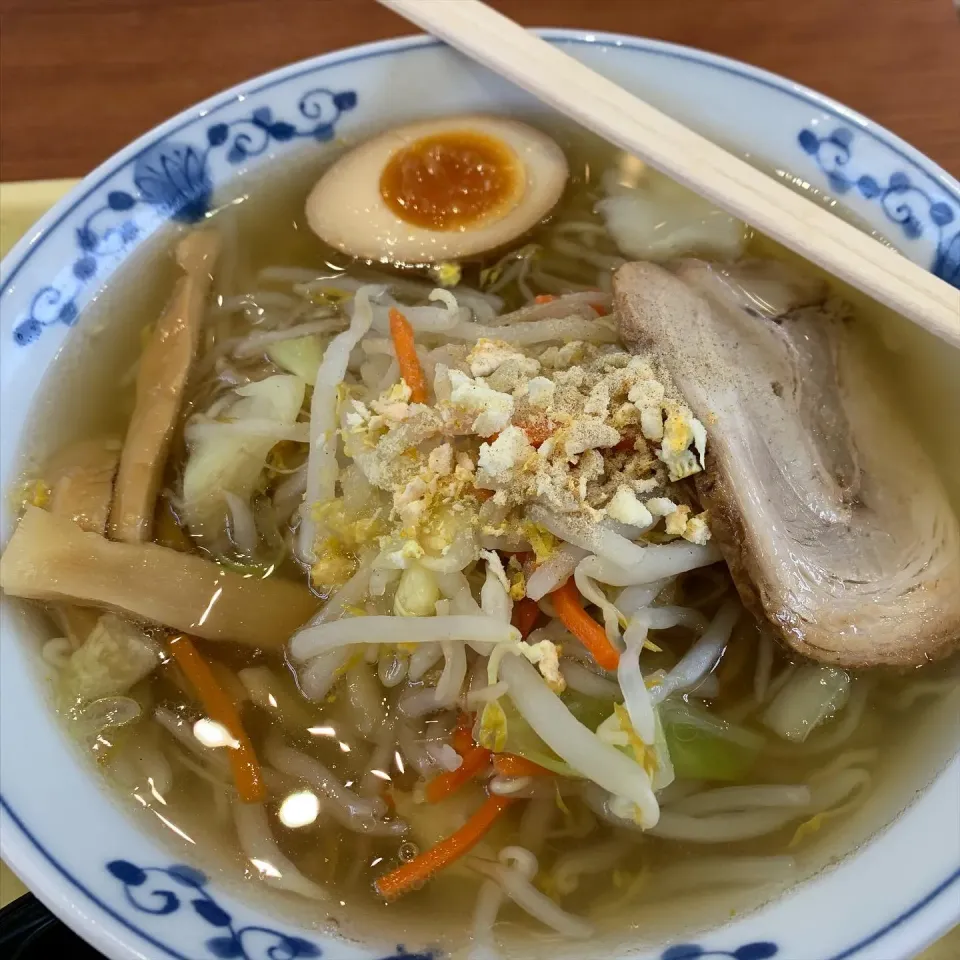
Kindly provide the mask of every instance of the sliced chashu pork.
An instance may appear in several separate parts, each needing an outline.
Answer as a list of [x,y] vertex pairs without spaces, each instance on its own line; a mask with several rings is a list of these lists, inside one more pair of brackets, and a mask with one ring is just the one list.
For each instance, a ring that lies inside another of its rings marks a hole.
[[820,303],[817,286],[790,276],[781,263],[759,263],[725,270],[690,260],[671,272],[647,263],[625,264],[615,276],[615,301],[624,341],[633,352],[650,354],[708,430],[709,444],[705,473],[697,480],[701,496],[712,515],[711,524],[746,604],[775,624],[787,645],[816,660],[849,666],[918,664],[945,653],[960,640],[960,527],[935,468],[874,382],[861,344],[852,336],[842,303]]

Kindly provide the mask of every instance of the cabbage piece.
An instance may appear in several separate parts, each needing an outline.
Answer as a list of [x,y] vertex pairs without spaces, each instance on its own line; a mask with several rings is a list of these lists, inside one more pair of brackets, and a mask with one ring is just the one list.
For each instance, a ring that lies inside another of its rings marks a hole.
[[587,696],[568,689],[561,694],[560,698],[574,717],[591,730],[595,731],[611,712],[614,700]]
[[528,662],[523,657],[508,657],[501,666],[501,673],[508,686],[508,696],[536,733],[552,750],[584,776],[612,795],[616,806],[643,828],[654,826],[658,822],[659,808],[652,790],[650,778],[644,767],[624,755],[578,721]]
[[759,735],[714,716],[707,712],[682,701],[667,700],[659,707],[659,715],[662,722],[667,747],[676,777],[684,779],[734,781],[742,778],[756,762],[764,741]]
[[676,779],[676,772],[670,752],[665,729],[659,713],[655,713],[655,730],[654,749],[657,762],[657,767],[652,776],[652,784],[654,791],[658,792],[671,784]]
[[[487,734],[491,739],[501,732],[499,724],[504,724],[506,736],[500,745],[500,752],[517,755],[536,763],[559,775],[572,778],[581,778],[580,774],[561,759],[546,745],[508,699],[502,698],[489,705],[481,714],[478,724],[477,741],[483,743]],[[567,689],[560,698],[576,719],[590,730],[595,730],[611,712],[613,701],[584,696]],[[483,731],[482,724],[489,717],[496,717],[499,721],[496,730]]]
[[267,346],[266,351],[269,358],[278,366],[301,379],[311,387],[315,384],[317,372],[323,357],[325,343],[318,335],[309,335],[300,338],[278,341]]
[[152,672],[161,660],[155,643],[140,627],[112,613],[107,613],[100,617],[84,643],[72,655],[62,675],[64,692],[73,699],[85,702],[126,693],[137,683]]
[[579,774],[568,764],[557,756],[540,738],[507,698],[502,698],[498,702],[506,718],[506,738],[503,744],[502,752],[513,754],[534,762],[559,775],[579,779]]
[[814,728],[843,709],[849,697],[851,682],[849,675],[845,671],[825,665],[807,664],[798,668],[768,706],[762,717],[763,724],[783,739],[795,742],[804,742]]
[[732,260],[737,259],[743,251],[747,235],[746,225],[670,179],[648,171],[635,186],[627,186],[609,177],[604,178],[607,197],[597,202],[596,209],[604,218],[607,227],[621,253],[628,257],[658,262],[696,253]]
[[[224,538],[227,509],[224,493],[229,491],[248,503],[257,487],[268,455],[277,440],[272,437],[225,430],[222,436],[209,433],[191,443],[183,479],[183,516],[192,535],[204,537],[207,545],[212,547]],[[298,376],[276,375],[235,389],[237,399],[221,417],[235,423],[250,420],[275,422],[279,428],[288,427],[295,422],[303,403],[306,384]]]

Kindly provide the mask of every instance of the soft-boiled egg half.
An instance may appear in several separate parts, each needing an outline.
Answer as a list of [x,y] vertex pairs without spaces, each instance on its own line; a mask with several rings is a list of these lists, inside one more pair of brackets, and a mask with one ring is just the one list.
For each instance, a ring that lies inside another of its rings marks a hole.
[[491,116],[473,115],[422,121],[390,130],[356,147],[336,161],[314,187],[306,202],[306,216],[311,229],[332,246],[362,259],[409,264],[419,264],[462,259],[508,244],[540,222],[559,200],[569,175],[565,154],[551,138],[527,124]]

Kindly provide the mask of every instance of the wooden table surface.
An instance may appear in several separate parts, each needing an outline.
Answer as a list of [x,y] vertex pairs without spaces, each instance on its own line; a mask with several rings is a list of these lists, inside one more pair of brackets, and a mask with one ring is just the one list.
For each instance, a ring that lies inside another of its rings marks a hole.
[[[356,43],[415,32],[405,23],[370,0],[0,0],[0,180],[80,176],[133,138],[184,107],[227,86],[291,61]],[[956,176],[960,174],[960,22],[950,0],[591,0],[495,0],[493,5],[524,23],[628,32],[700,47],[773,70],[834,97],[894,130]]]

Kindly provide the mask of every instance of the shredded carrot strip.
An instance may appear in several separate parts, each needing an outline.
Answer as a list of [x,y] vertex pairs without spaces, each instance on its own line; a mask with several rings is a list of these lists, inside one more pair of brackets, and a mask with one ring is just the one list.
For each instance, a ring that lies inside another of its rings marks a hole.
[[470,851],[485,835],[499,816],[507,809],[514,799],[510,797],[489,796],[463,827],[408,863],[381,877],[374,883],[378,892],[384,899],[390,901],[418,888],[440,871]]
[[545,420],[540,419],[520,424],[521,427],[525,433],[529,441],[534,447],[538,448],[548,439],[552,436],[555,430],[554,426]]
[[[535,447],[539,448],[547,439],[553,435],[555,427],[543,419],[539,419],[533,421],[517,424],[525,433],[530,443]],[[496,432],[485,438],[484,442],[491,445],[499,438],[501,432]]]
[[557,299],[555,295],[543,294],[535,297],[533,301],[537,304],[544,304],[552,302]]
[[463,753],[461,766],[454,770],[443,773],[435,777],[427,784],[425,792],[427,801],[431,803],[439,802],[457,790],[483,770],[489,762],[491,752],[485,748],[480,746],[475,746]]
[[426,403],[428,395],[426,378],[416,353],[413,328],[404,316],[395,308],[391,308],[389,312],[390,328],[401,376],[411,391],[411,400],[415,403]]
[[236,746],[229,751],[229,760],[239,796],[242,801],[250,803],[262,802],[265,797],[265,789],[258,760],[234,703],[219,684],[210,666],[203,658],[190,638],[181,634],[169,642],[169,651],[195,691],[204,709],[211,719],[225,727],[236,742]]
[[[608,309],[603,305],[595,304],[591,307],[598,316],[604,316],[609,313]],[[598,287],[594,292],[601,292]]]
[[579,594],[571,577],[564,585],[550,594],[556,612],[565,625],[584,645],[600,666],[607,670],[616,670],[619,660],[619,653],[610,643],[603,627],[594,620],[582,607]]
[[512,619],[512,624],[524,638],[532,631],[540,615],[540,609],[536,602],[529,597],[525,597],[514,604]]
[[522,777],[555,776],[553,772],[532,761],[516,755],[508,754],[496,754],[493,759],[493,766],[497,775],[511,777]]
[[458,721],[452,737],[452,745],[458,754],[462,755],[474,747],[474,742],[472,733],[474,722],[474,714],[463,712],[458,715]]

